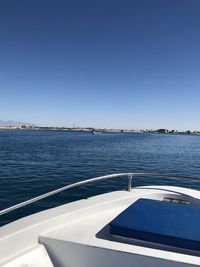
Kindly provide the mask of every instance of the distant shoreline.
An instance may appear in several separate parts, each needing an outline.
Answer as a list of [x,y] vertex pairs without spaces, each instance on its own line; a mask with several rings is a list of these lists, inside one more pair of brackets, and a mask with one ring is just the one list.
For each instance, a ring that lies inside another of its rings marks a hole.
[[200,133],[200,131],[189,131],[191,130],[185,131],[179,131],[163,129],[153,130],[147,130],[149,129],[144,130],[124,129],[115,129],[99,128],[85,127],[87,128],[81,127],[72,128],[66,127],[53,127],[35,126],[31,126],[21,125],[19,126],[0,126],[0,130],[34,130],[39,131],[43,130],[54,131],[73,131],[80,132],[99,133],[97,132],[106,133],[142,133],[169,134],[178,134],[195,135],[199,135]]

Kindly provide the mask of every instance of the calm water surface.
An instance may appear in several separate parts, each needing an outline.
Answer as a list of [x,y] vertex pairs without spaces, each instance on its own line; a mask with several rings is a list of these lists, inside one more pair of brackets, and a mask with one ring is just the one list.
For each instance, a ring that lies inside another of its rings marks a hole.
[[[135,133],[113,133],[97,134],[73,132],[55,131],[0,130],[0,210],[12,205],[68,184],[85,179],[107,174],[122,172],[155,172],[200,177],[200,136],[188,135],[137,134]],[[0,225],[7,223],[34,212],[96,194],[124,188],[126,184],[126,180],[105,181],[64,192],[33,204],[13,212],[0,218]],[[135,178],[134,185],[159,184],[164,184],[167,182],[159,179]],[[177,185],[189,186],[195,188],[200,188],[198,184],[189,184],[184,181],[178,181]],[[173,182],[167,180],[168,184]]]

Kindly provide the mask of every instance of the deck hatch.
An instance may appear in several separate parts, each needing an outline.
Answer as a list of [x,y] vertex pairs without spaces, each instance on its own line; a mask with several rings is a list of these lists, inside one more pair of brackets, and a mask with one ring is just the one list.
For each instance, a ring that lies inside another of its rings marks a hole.
[[156,243],[186,249],[200,251],[200,206],[196,205],[187,205],[148,199],[139,199],[120,214],[112,221],[110,223],[110,230],[111,234],[123,237]]

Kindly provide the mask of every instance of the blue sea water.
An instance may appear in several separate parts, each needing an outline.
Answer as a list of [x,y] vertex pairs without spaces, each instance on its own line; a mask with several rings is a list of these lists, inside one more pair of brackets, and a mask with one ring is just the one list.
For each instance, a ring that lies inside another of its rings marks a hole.
[[[15,204],[71,183],[98,176],[107,174],[123,172],[153,172],[200,177],[200,136],[192,135],[175,135],[143,133],[109,133],[95,134],[79,132],[55,131],[7,130],[0,130],[0,210]],[[115,179],[111,181],[103,181],[67,191],[40,201],[0,217],[0,225],[3,225],[26,215],[85,197],[85,198],[93,195],[120,189],[125,188],[128,180]],[[150,184],[174,184],[200,189],[200,185],[197,183],[193,184],[183,181],[177,183],[156,178],[151,179],[147,178],[134,178],[133,182],[134,186]]]

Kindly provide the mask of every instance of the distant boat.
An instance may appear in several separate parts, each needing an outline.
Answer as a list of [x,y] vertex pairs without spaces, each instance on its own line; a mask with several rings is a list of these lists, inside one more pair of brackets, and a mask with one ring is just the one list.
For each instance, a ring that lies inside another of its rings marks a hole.
[[90,132],[93,134],[102,134],[104,132],[100,131],[94,131],[94,130]]

